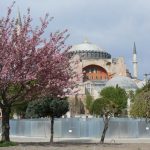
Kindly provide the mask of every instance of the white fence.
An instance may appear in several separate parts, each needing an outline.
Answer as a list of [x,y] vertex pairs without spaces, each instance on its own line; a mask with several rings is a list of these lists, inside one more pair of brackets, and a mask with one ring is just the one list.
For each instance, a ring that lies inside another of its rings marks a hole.
[[[80,138],[84,137],[91,138],[99,138],[101,135],[103,128],[103,122],[102,118],[61,118],[59,119],[55,119],[54,130],[54,137],[61,138]],[[120,118],[112,118],[110,121],[108,131],[106,135],[106,137],[111,138],[150,138],[150,124],[146,124],[145,120],[143,119]],[[49,137],[50,135],[50,120],[48,119],[21,119],[19,120],[10,120],[10,135],[16,136],[37,137]],[[1,123],[0,121],[0,125],[1,127]]]

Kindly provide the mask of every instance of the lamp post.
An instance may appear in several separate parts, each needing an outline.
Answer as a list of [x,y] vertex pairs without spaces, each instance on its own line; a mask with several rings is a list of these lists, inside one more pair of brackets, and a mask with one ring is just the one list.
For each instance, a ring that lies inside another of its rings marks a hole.
[[148,81],[148,78],[146,77],[150,76],[150,73],[147,74],[147,73],[144,74],[145,78],[146,85]]

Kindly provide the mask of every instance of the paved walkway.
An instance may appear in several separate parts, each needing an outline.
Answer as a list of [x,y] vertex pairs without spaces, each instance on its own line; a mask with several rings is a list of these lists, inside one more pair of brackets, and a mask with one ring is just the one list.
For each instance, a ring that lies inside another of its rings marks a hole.
[[[54,142],[58,142],[63,143],[61,142],[68,143],[99,143],[100,139],[96,138],[54,138]],[[110,139],[106,138],[105,141],[107,143],[150,143],[150,138],[121,138],[117,139],[119,138]],[[35,137],[37,138],[33,137],[35,138],[31,137],[24,137],[18,136],[20,137],[14,136],[12,136],[11,139],[12,141],[23,142],[49,142],[49,138]]]

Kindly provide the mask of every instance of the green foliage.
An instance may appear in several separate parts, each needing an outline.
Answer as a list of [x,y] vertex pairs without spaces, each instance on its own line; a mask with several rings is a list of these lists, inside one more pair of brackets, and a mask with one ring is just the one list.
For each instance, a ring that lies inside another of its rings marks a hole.
[[118,109],[122,110],[123,109],[127,107],[127,101],[128,97],[126,91],[123,89],[117,86],[115,87],[117,88],[111,87],[104,88],[101,92],[101,95],[103,98],[108,100],[112,102],[110,103],[114,103],[114,104],[117,108]]
[[150,118],[150,83],[148,82],[144,87],[138,90],[137,91],[135,96],[134,101],[131,107],[130,114],[133,117],[146,117]]
[[86,95],[85,101],[86,105],[86,109],[90,112],[91,112],[92,102],[93,104],[93,98],[87,90]]
[[[22,93],[24,92],[23,86],[19,83],[9,83],[8,82],[7,87],[5,90],[5,96],[7,99],[14,98],[15,100],[16,96],[17,96]],[[2,103],[3,100],[2,95],[2,91],[0,91],[0,102]]]
[[133,117],[138,117],[143,118],[141,117],[146,117],[147,108],[147,104],[146,103],[143,99],[144,98],[140,99],[138,98],[142,96],[138,95],[135,100],[133,105],[132,106],[130,111],[130,115]]
[[12,115],[12,118],[14,113],[21,117],[22,118],[26,117],[25,116],[27,107],[29,102],[25,101],[21,101],[19,102],[13,103],[12,107],[11,108],[11,117]]
[[108,110],[109,105],[108,104],[109,101],[107,99],[101,98],[97,98],[99,99],[96,99],[93,103],[91,107],[91,113],[96,115],[99,116],[99,115],[102,116],[106,110]]
[[48,117],[48,116],[53,117],[60,117],[65,114],[66,114],[66,113],[69,109],[69,104],[67,100],[65,99],[67,98],[61,99],[63,98],[54,98],[56,99],[47,97],[42,100],[30,102],[27,108],[26,115],[27,118],[31,118],[31,117],[33,118]]
[[[27,82],[23,84],[18,82],[16,83],[9,83],[7,84],[7,88],[5,90],[5,98],[12,101],[13,106],[18,105],[22,104],[20,103],[25,103],[25,98],[24,93],[25,95],[25,92],[27,96],[27,90],[28,90],[34,86],[37,82],[36,80],[31,80],[27,81]],[[1,90],[0,92],[0,102],[3,101],[2,96]],[[34,92],[32,92],[32,99],[35,98]]]
[[40,101],[36,100],[36,101],[29,102],[28,107],[27,105],[26,113],[25,117],[28,118],[39,118],[43,116],[39,114],[41,114],[43,110],[41,104],[40,106]]
[[84,106],[83,101],[82,103],[81,97],[80,99],[76,93],[74,100],[73,98],[74,104],[74,110],[75,112],[73,113],[78,114],[84,114],[85,113]]
[[128,94],[131,101],[132,102],[134,102],[135,96],[134,90],[133,92],[131,89],[131,92],[130,90]]
[[7,93],[10,97],[11,96],[18,94],[18,91],[19,93],[22,87],[20,84],[16,83],[17,84],[12,84],[10,83],[7,89]]
[[101,98],[98,99],[93,102],[92,109],[92,113],[96,115],[101,115],[105,113],[103,112],[108,112],[112,113],[116,116],[120,115],[124,112],[123,111],[127,106],[127,98],[128,98],[126,93],[125,90],[119,87],[113,88],[115,87],[106,87],[108,88],[104,88],[101,92]]
[[5,147],[14,146],[18,145],[14,142],[10,142],[0,141],[0,147]]

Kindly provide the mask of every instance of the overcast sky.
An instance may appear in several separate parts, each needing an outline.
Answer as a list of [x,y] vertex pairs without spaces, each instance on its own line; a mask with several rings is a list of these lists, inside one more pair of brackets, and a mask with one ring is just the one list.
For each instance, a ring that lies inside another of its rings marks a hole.
[[[39,24],[39,17],[44,16],[44,14],[48,12],[54,19],[50,24],[48,28],[48,32],[53,32],[57,30],[61,30],[68,29],[70,36],[68,40],[67,39],[67,44],[72,45],[80,43],[87,37],[89,41],[95,44],[109,52],[113,57],[123,56],[128,67],[131,73],[133,73],[132,60],[132,54],[133,44],[135,40],[136,45],[138,58],[139,78],[143,78],[143,73],[150,73],[150,0],[16,0],[16,4],[14,8],[14,16],[17,16],[17,6],[20,9],[21,15],[25,14],[27,8],[31,7],[31,14],[35,24]],[[4,16],[6,12],[6,8],[12,3],[12,0],[0,0],[0,16]]]

